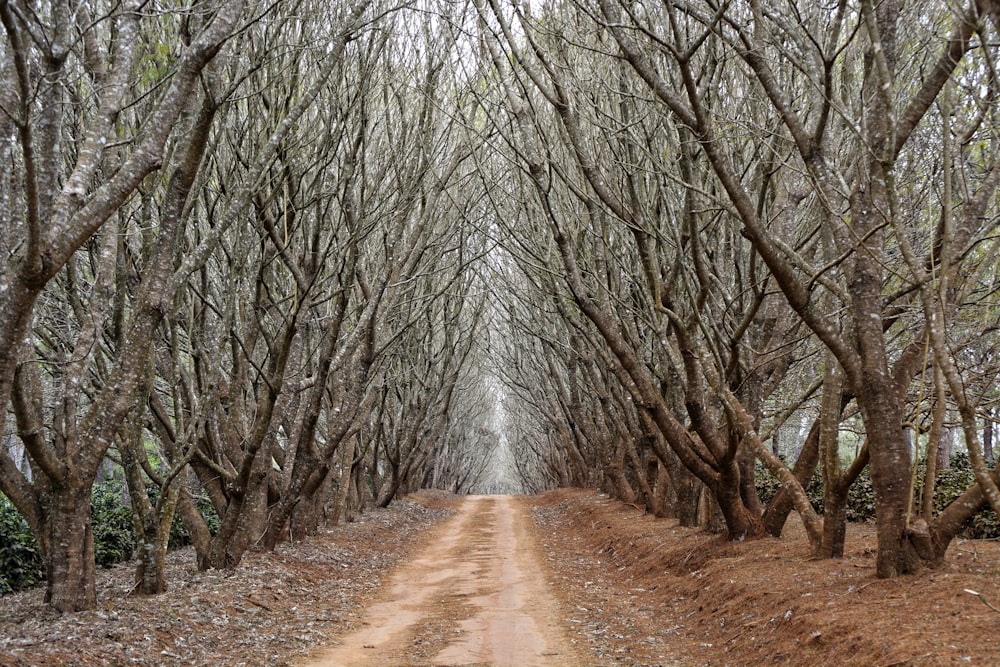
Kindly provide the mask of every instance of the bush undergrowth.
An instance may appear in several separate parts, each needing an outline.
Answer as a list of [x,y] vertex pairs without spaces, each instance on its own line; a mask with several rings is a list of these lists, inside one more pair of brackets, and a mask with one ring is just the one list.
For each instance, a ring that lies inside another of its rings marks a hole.
[[[121,480],[113,480],[94,485],[91,500],[92,531],[94,540],[95,561],[98,566],[107,567],[131,559],[136,543],[131,507],[125,499]],[[44,561],[37,543],[26,522],[6,496],[0,493],[0,595],[31,587],[45,579]],[[173,549],[190,544],[190,537],[180,518],[175,515],[171,528],[169,547]],[[219,518],[207,498],[197,498],[196,503],[212,533],[218,528]],[[152,490],[150,496],[155,505],[156,493]]]
[[[939,512],[974,483],[974,476],[968,456],[962,452],[953,456],[948,467],[939,471],[935,499],[935,511]],[[866,468],[849,490],[848,498],[847,519],[852,522],[875,521],[874,494],[868,467]],[[960,536],[970,539],[984,539],[1000,537],[1000,521],[994,511],[988,509],[973,516]],[[777,492],[780,487],[779,481],[758,463],[756,469],[756,482],[761,501],[766,504]],[[807,494],[816,512],[823,513],[823,489],[820,476],[817,471],[806,488]],[[923,469],[922,464],[918,471],[917,498],[921,492]]]

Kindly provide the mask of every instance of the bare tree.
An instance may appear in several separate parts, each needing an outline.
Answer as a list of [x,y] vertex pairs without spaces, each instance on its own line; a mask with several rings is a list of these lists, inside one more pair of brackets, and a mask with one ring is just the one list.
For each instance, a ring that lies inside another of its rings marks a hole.
[[[0,487],[27,519],[44,553],[47,566],[47,601],[59,610],[85,609],[95,605],[92,540],[90,529],[90,486],[107,450],[132,404],[152,335],[165,310],[163,285],[169,276],[185,198],[200,157],[197,139],[211,119],[211,105],[204,107],[196,90],[201,73],[235,30],[243,12],[243,2],[220,2],[200,12],[180,12],[166,23],[144,13],[142,3],[80,8],[56,2],[39,11],[20,3],[3,2],[0,11],[4,32],[4,112],[15,129],[16,151],[6,150],[11,171],[19,175],[7,196],[13,210],[3,234],[9,246],[0,292],[0,397],[12,404],[19,434],[33,467],[31,481],[5,457],[0,457]],[[127,320],[123,345],[108,362],[107,373],[96,384],[87,371],[97,355],[104,322],[112,300],[120,212],[145,178],[166,163],[172,165],[173,181],[153,251],[143,268],[138,302]],[[65,270],[70,291],[68,305],[77,305],[63,344],[53,347],[31,334],[31,320],[40,302],[61,297],[48,285]],[[159,61],[142,58],[147,47],[163,42],[170,46]],[[90,242],[99,245],[90,265],[77,265]],[[188,36],[182,41],[166,38],[161,33],[170,28]],[[93,280],[94,289],[88,294],[79,283]],[[199,105],[208,117],[197,121]]]

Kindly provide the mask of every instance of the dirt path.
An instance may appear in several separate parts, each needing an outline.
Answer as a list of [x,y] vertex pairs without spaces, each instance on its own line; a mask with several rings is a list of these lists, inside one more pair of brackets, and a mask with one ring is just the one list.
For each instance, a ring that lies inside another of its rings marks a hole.
[[562,616],[543,576],[539,549],[531,532],[532,526],[525,499],[511,496],[470,496],[463,500],[455,516],[434,530],[423,549],[391,576],[380,599],[367,608],[362,628],[344,637],[338,646],[318,653],[302,667],[413,665],[500,665],[536,666],[584,665],[591,661],[582,658],[562,628]]

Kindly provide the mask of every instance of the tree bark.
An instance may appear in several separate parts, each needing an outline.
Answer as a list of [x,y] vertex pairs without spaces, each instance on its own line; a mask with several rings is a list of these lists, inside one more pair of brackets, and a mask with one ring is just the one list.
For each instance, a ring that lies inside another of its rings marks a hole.
[[87,483],[63,488],[54,488],[50,493],[49,512],[46,518],[44,545],[43,549],[46,562],[46,589],[44,600],[54,608],[63,612],[81,611],[94,608],[96,604],[95,563],[91,518],[91,485]]

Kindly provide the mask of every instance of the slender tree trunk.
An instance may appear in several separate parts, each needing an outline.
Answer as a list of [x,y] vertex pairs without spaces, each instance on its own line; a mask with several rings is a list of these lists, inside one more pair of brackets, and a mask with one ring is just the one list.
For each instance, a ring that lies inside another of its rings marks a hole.
[[[819,425],[817,421],[808,433],[791,472],[805,489],[814,473],[819,460]],[[794,506],[790,493],[783,486],[767,505],[762,518],[767,534],[776,537],[780,537],[789,514]]]
[[953,438],[950,430],[947,426],[941,429],[940,434],[937,451],[937,466],[938,470],[951,467],[951,462],[953,442]]
[[984,420],[983,433],[983,437],[984,459],[989,466],[994,466],[993,440],[994,434],[993,409],[989,408],[987,411],[987,415]]
[[824,558],[843,558],[846,534],[846,522],[848,502],[848,488],[840,488],[840,485],[833,485],[826,489],[824,496],[823,529],[822,540],[817,555]]
[[337,525],[344,514],[346,507],[351,485],[353,463],[356,447],[356,436],[352,436],[342,445],[341,458],[341,470],[338,483],[337,496],[328,521],[333,525]]
[[181,489],[178,497],[177,510],[194,546],[199,570],[209,569],[210,555],[212,545],[212,536],[209,528],[187,489]]
[[176,483],[167,487],[156,508],[146,519],[139,549],[139,561],[136,571],[137,592],[146,595],[160,594],[167,591],[166,560],[173,517],[181,492]]

